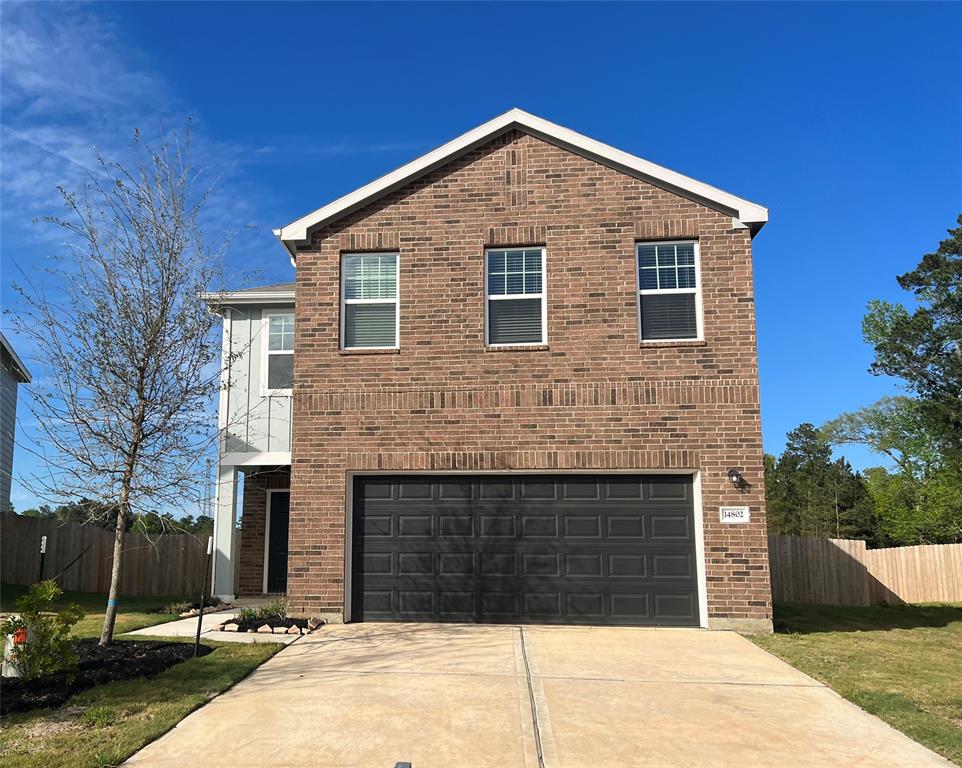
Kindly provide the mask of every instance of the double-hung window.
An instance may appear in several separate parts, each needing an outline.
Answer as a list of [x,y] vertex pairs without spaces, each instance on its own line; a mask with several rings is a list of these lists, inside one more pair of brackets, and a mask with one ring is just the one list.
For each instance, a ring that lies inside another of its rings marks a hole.
[[677,242],[637,243],[637,253],[640,337],[642,341],[701,339],[701,330],[697,259],[697,245],[694,241]]
[[399,347],[398,284],[398,253],[365,253],[361,254],[343,254],[342,259],[341,326],[341,344],[343,349],[391,349]]
[[486,251],[487,307],[487,344],[492,346],[507,345],[534,345],[546,343],[546,313],[544,283],[544,248],[523,248],[519,249],[490,249]]
[[288,394],[292,388],[294,343],[294,313],[289,310],[265,310],[263,314],[263,326],[266,337],[265,347],[264,376],[265,394]]

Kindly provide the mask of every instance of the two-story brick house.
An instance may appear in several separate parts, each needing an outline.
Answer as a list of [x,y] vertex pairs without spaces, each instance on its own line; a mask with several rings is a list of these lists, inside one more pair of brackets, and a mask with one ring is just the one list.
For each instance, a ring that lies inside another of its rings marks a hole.
[[[763,630],[771,627],[752,273],[752,239],[767,220],[767,209],[515,109],[275,232],[296,265],[296,283],[210,297],[225,313],[225,350],[237,352],[221,402],[222,456],[218,488],[216,591],[224,596],[238,590],[243,594],[285,592],[294,611],[341,620],[419,620],[699,626]],[[244,474],[241,534],[233,536],[239,472]]]

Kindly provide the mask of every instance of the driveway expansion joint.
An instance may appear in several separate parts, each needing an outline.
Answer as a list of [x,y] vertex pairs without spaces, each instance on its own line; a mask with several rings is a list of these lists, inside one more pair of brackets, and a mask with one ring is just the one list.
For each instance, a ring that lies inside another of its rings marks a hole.
[[538,717],[537,706],[535,698],[531,673],[523,627],[519,626],[518,629],[520,634],[522,657],[524,666],[533,725],[533,729],[538,762],[540,768],[545,768],[545,764]]

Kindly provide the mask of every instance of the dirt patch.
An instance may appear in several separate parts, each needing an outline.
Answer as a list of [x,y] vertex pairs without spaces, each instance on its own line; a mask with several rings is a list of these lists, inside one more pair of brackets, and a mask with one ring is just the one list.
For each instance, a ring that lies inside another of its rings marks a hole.
[[[118,640],[103,648],[99,647],[97,638],[74,640],[71,645],[79,660],[78,670],[70,673],[60,673],[32,680],[13,678],[3,678],[0,699],[0,715],[42,708],[57,707],[74,694],[107,682],[153,676],[193,656],[193,644],[187,643]],[[202,644],[198,653],[202,656],[209,654],[213,649]]]

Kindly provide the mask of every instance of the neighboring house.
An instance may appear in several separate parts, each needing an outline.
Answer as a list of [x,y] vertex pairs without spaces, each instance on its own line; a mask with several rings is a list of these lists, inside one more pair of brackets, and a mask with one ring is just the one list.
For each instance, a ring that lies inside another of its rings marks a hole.
[[[770,631],[771,620],[752,274],[752,238],[768,220],[765,208],[514,109],[275,232],[295,262],[297,283],[209,296],[226,313],[225,350],[237,353],[220,408],[224,438],[218,486],[216,592],[229,595],[235,566],[242,594],[285,593],[293,611],[340,620],[426,620],[700,626]],[[239,552],[233,535],[238,472],[245,474]]]
[[0,513],[9,512],[12,477],[13,458],[15,446],[16,416],[18,389],[20,383],[30,383],[32,377],[4,334],[0,331]]

